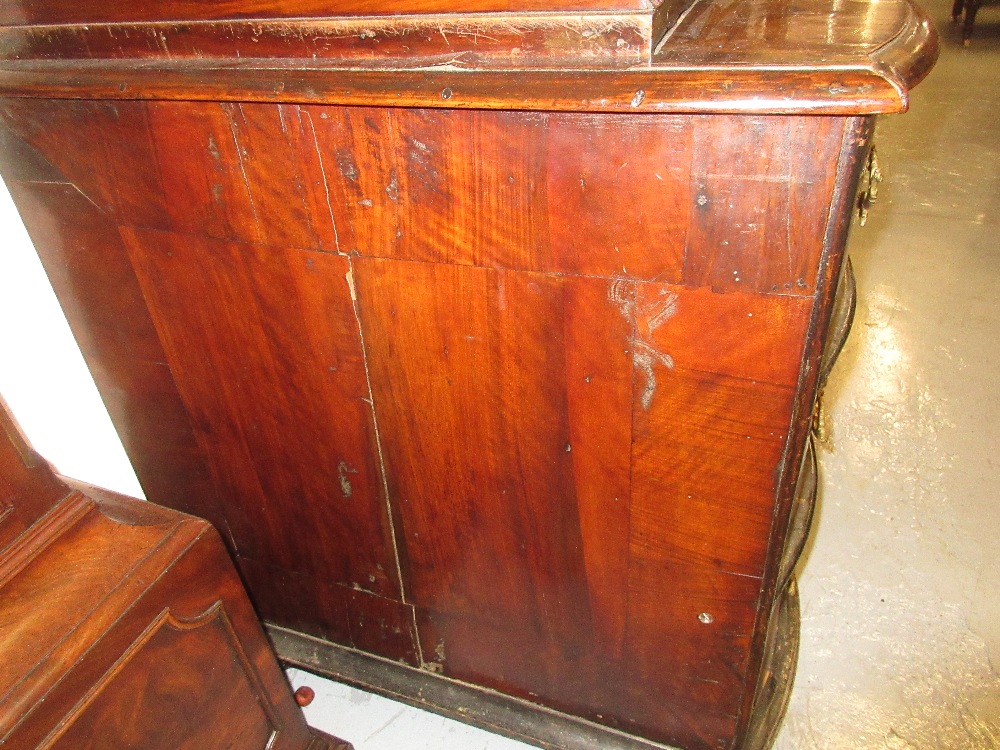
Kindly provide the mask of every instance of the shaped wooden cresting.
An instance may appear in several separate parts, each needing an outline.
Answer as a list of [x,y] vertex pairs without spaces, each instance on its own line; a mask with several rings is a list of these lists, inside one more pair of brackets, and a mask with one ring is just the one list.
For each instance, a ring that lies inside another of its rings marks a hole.
[[791,570],[807,530],[816,474],[807,444],[825,348],[836,350],[831,327],[846,238],[876,114],[900,111],[936,56],[935,33],[910,2],[585,0],[108,2],[22,0],[0,8],[0,161],[7,180],[147,494],[155,502],[207,517],[220,529],[282,655],[291,662],[551,748],[761,748],[771,741],[794,670],[798,620]]

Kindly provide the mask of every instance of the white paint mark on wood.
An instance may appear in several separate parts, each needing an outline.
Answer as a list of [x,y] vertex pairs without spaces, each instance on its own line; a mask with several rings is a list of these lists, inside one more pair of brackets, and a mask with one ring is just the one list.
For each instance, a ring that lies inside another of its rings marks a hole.
[[678,294],[662,288],[653,300],[640,304],[638,300],[638,283],[622,278],[612,279],[608,294],[609,301],[615,304],[632,329],[632,351],[633,367],[643,373],[645,382],[640,400],[643,410],[651,408],[657,385],[656,370],[657,366],[668,369],[674,369],[674,360],[670,355],[658,349],[653,340],[654,332],[678,312]]

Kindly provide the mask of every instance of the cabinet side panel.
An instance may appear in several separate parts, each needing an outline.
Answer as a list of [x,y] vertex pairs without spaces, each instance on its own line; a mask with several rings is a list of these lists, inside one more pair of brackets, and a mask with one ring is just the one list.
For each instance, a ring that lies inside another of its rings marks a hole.
[[332,213],[336,217],[341,250],[363,256],[467,265],[513,270],[544,271],[680,281],[687,220],[687,176],[692,135],[684,118],[651,115],[640,118],[564,114],[317,107],[301,108],[314,129],[325,168]]
[[[826,343],[839,279],[844,269],[845,247],[856,204],[859,179],[870,143],[874,124],[873,117],[861,118],[791,118],[803,148],[796,151],[790,169],[793,179],[792,201],[795,207],[792,238],[802,247],[817,247],[816,282],[809,316],[807,345],[803,353],[783,458],[777,468],[778,486],[772,523],[761,607],[754,632],[750,672],[754,679],[748,684],[757,686],[757,677],[763,660],[768,630],[786,593],[775,590],[806,443],[812,428],[824,347]],[[759,715],[767,713],[768,705],[755,705],[756,691],[746,691],[740,732]],[[790,690],[790,685],[778,689]]]
[[209,480],[209,475],[120,237],[114,216],[126,202],[141,207],[133,210],[152,222],[158,215],[158,200],[143,200],[149,190],[150,158],[141,138],[145,128],[128,129],[139,117],[134,109],[75,102],[3,101],[0,105],[0,127],[4,142],[3,172],[19,210],[148,499],[208,518],[225,533],[226,521]]
[[239,555],[280,568],[398,599],[399,583],[383,492],[360,338],[350,296],[347,259],[337,255],[241,244],[161,232],[124,229],[123,234],[186,404],[212,469],[214,481],[224,499]]

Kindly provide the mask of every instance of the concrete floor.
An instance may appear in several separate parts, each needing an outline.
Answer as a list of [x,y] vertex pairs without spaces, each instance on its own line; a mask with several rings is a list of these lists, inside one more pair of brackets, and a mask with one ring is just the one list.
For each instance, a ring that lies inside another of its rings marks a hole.
[[[1000,750],[1000,491],[1000,405],[996,384],[1000,361],[1000,8],[981,9],[973,45],[963,49],[948,18],[950,2],[925,5],[938,21],[943,43],[940,63],[914,93],[909,114],[880,120],[876,140],[885,181],[866,227],[854,229],[850,246],[858,280],[859,302],[854,329],[823,397],[831,435],[821,451],[821,496],[813,536],[799,570],[803,625],[798,677],[776,750]],[[319,699],[306,711],[310,721],[355,742],[357,750],[516,750],[525,746],[294,671],[293,682],[315,686]]]
[[[867,227],[855,230],[850,243],[859,283],[859,308],[852,336],[836,368],[824,400],[831,425],[830,440],[821,453],[821,499],[812,541],[800,570],[803,629],[798,679],[776,750],[1000,750],[1000,471],[994,451],[1000,443],[1000,405],[993,383],[1000,370],[1000,64],[1000,7],[983,8],[972,47],[962,49],[945,0],[926,5],[938,22],[944,41],[940,64],[914,93],[911,113],[881,121],[877,140],[886,181]],[[35,445],[66,474],[135,494],[137,485],[118,443],[101,438],[111,427],[57,310],[51,295],[15,220],[6,218],[0,189],[0,352],[0,388]],[[316,687],[318,698],[306,713],[312,723],[355,742],[357,750],[517,750],[524,745],[292,670],[292,682]],[[64,349],[65,362],[50,359]]]
[[800,569],[804,633],[797,682],[777,750],[935,750],[1000,748],[1000,468],[995,451],[1000,444],[1000,404],[995,383],[1000,364],[1000,10],[994,6],[982,10],[972,46],[962,49],[943,2],[929,8],[940,21],[944,45],[939,65],[914,93],[910,113],[880,121],[876,139],[886,182],[866,228],[855,228],[850,247],[858,277],[859,303],[854,329],[824,397],[833,428],[829,447],[822,453],[822,496],[812,546]]

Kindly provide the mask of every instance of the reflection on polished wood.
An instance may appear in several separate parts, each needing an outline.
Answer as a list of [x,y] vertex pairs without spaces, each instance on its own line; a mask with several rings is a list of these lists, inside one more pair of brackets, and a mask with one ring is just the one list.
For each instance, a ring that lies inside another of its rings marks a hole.
[[340,2],[226,2],[112,3],[23,0],[0,12],[0,90],[13,94],[70,97],[195,99],[465,108],[643,112],[724,112],[866,114],[903,111],[908,105],[907,90],[926,74],[937,55],[937,39],[926,18],[907,0],[837,3],[826,0],[755,0],[642,3],[642,9],[612,2],[453,2],[401,0],[392,3]]

